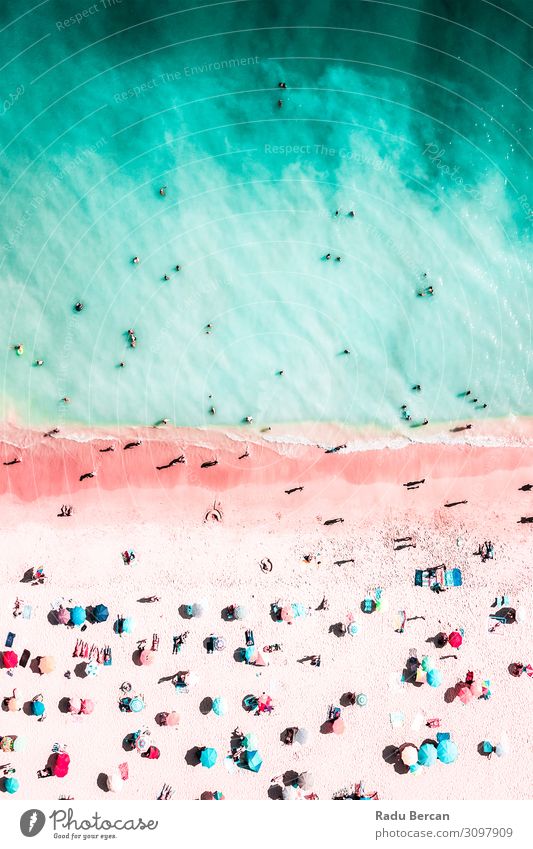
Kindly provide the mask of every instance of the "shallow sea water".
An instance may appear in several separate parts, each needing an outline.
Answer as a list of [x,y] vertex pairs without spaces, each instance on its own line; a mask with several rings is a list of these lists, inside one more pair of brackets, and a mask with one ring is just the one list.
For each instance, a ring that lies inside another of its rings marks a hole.
[[[177,425],[238,424],[249,415],[260,425],[276,422],[339,421],[361,427],[396,428],[404,402],[415,420],[444,421],[531,414],[531,213],[527,63],[531,58],[525,2],[506,3],[506,13],[486,4],[411,3],[412,9],[367,2],[296,2],[160,3],[124,2],[99,3],[79,22],[64,23],[82,10],[74,3],[47,2],[28,14],[29,4],[4,2],[0,14],[0,37],[4,104],[0,112],[0,260],[4,307],[0,312],[1,417],[32,426],[61,421],[93,427],[151,423],[166,415]],[[458,394],[470,387],[480,403],[470,405]],[[137,349],[128,348],[127,329],[136,329]],[[426,284],[434,286],[434,297],[416,297]],[[72,309],[78,299],[86,306],[80,314]],[[22,358],[11,348],[24,343]]]

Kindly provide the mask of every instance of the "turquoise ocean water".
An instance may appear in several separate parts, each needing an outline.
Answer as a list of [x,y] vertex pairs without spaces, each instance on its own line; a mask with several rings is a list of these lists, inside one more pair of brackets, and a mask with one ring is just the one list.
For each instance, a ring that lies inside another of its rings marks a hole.
[[[0,9],[2,100],[0,118],[1,416],[34,427],[63,420],[87,425],[150,424],[165,415],[179,425],[238,424],[249,414],[258,423],[338,420],[360,426],[397,427],[401,403],[408,403],[413,416],[439,421],[531,414],[531,112],[531,6],[524,0],[506,0],[504,10],[491,3],[410,0],[406,5],[358,0],[199,2],[26,2],[4,0]],[[469,386],[488,408],[476,411],[456,395]],[[432,284],[435,296],[417,297],[418,289]],[[127,329],[137,334],[137,349],[128,348]],[[72,309],[78,299],[86,306],[80,314]],[[11,347],[23,343],[21,358]]]

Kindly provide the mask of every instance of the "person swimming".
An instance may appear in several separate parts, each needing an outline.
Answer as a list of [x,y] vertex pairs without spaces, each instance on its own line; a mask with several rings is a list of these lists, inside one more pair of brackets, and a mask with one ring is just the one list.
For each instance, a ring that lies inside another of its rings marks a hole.
[[44,361],[42,360],[37,360],[35,363],[36,366],[42,366],[44,365]]
[[77,302],[75,305],[75,309],[77,312],[81,312],[83,310],[84,306],[84,304],[80,302]]
[[159,190],[160,197],[161,196],[165,196],[166,194],[166,192],[167,186],[162,186]]
[[133,264],[139,264],[140,262],[140,258],[138,256],[134,256],[132,260]]
[[15,351],[18,356],[22,356],[24,353],[24,348],[23,344],[18,344],[13,346]]
[[287,87],[285,82],[279,82],[278,86],[282,89],[286,89]]
[[434,290],[432,286],[429,286],[425,288],[425,289],[418,292],[418,296],[423,297],[427,295],[431,296],[434,295]]

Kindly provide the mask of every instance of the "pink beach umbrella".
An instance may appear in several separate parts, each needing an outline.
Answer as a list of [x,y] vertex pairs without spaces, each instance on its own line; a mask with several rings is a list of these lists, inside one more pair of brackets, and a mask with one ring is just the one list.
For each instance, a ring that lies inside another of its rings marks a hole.
[[453,631],[449,636],[448,641],[451,647],[458,648],[462,645],[463,639],[462,635],[457,631]]
[[464,705],[468,704],[473,698],[473,694],[470,688],[466,685],[464,685],[459,688],[457,692],[457,696]]
[[332,722],[332,730],[334,734],[340,735],[344,733],[345,728],[345,724],[343,719],[339,717]]
[[141,665],[151,665],[155,662],[156,658],[156,654],[154,651],[144,649],[140,654],[140,661]]
[[280,615],[282,620],[286,622],[292,622],[294,617],[294,613],[291,605],[281,608]]
[[56,614],[56,617],[59,624],[67,625],[70,621],[70,614],[69,610],[62,606],[60,606]]
[[474,680],[470,685],[470,690],[473,697],[480,697],[483,693],[483,686],[480,681]]
[[17,654],[13,651],[3,651],[3,664],[4,668],[11,669],[16,667],[18,663],[18,658]]
[[94,707],[94,702],[89,699],[81,699],[81,714],[85,715],[89,715],[93,713]]
[[69,713],[74,714],[78,714],[81,712],[82,704],[81,699],[77,698],[70,698],[69,703]]
[[167,726],[176,726],[180,723],[180,718],[179,714],[175,711],[170,711],[166,716],[164,724]]

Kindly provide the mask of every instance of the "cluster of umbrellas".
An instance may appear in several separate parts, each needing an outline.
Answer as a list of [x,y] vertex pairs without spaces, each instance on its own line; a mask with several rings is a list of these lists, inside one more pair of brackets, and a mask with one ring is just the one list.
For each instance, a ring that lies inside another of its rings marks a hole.
[[305,606],[299,603],[292,603],[281,608],[279,612],[281,620],[289,624],[290,624],[297,618],[306,616],[307,612]]
[[[66,625],[82,626],[87,621],[87,612],[84,607],[77,605],[71,608],[67,608],[61,605],[57,611],[56,616],[58,623]],[[109,614],[108,608],[103,604],[98,604],[92,609],[91,616],[92,620],[97,623],[101,623],[107,621]]]
[[482,682],[475,680],[470,683],[460,683],[456,689],[457,698],[465,705],[472,701],[475,698],[479,698],[487,693],[488,689]]
[[94,703],[91,699],[70,698],[69,703],[69,713],[76,715],[88,715],[92,714],[94,707]]
[[440,740],[437,745],[431,742],[424,743],[418,748],[413,744],[404,744],[400,751],[403,764],[408,767],[410,772],[414,773],[418,771],[421,766],[428,767],[432,766],[439,760],[446,765],[452,763],[457,759],[458,753],[457,745],[447,737]]

